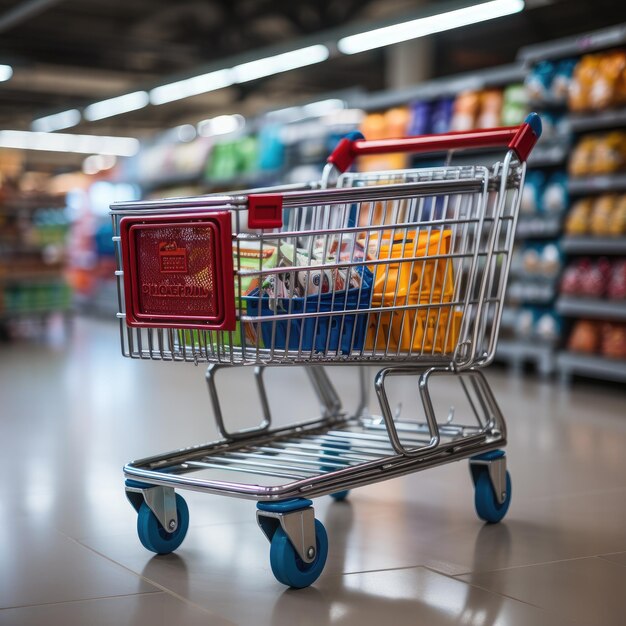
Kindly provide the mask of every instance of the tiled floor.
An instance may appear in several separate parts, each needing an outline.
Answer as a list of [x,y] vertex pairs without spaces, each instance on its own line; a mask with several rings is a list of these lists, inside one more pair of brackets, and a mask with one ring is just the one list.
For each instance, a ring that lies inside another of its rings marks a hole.
[[[175,554],[155,558],[140,545],[135,532],[135,513],[125,500],[120,469],[128,459],[212,439],[215,435],[200,367],[124,360],[118,354],[116,325],[77,319],[70,345],[0,345],[0,468],[4,479],[0,484],[0,626],[215,624],[387,624],[542,625],[575,624],[599,626],[624,624],[626,605],[626,394],[619,389],[579,383],[570,390],[493,371],[488,375],[509,421],[509,466],[513,480],[513,501],[506,521],[486,527],[475,518],[467,466],[461,463],[356,490],[345,504],[323,498],[316,502],[316,513],[328,530],[331,551],[325,571],[313,587],[300,591],[286,590],[271,576],[268,545],[254,521],[254,503],[192,493],[187,495],[192,521],[186,541]],[[299,371],[282,369],[271,372],[268,381],[275,411],[283,419],[306,416],[316,405]],[[255,400],[244,370],[225,373],[225,407],[239,425],[243,416],[255,415]],[[349,402],[355,397],[355,373],[335,368],[332,373]],[[404,380],[396,391],[405,412],[416,406],[415,387]],[[439,387],[446,404],[461,405],[457,386],[442,380]]]

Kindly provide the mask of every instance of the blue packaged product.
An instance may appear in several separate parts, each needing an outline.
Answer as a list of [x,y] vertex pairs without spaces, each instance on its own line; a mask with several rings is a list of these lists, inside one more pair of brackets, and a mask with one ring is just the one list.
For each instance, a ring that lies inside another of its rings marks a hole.
[[[327,350],[349,353],[351,346],[355,351],[363,348],[367,327],[368,313],[355,314],[274,320],[260,323],[263,344],[268,348],[273,345],[275,349],[281,349],[325,352]],[[272,298],[266,295],[259,297],[258,288],[245,298],[247,305],[247,313],[252,316],[270,317],[289,313],[293,315],[319,312],[342,311],[355,311],[369,308],[371,299],[372,273],[367,267],[359,268],[362,278],[361,288],[354,288],[342,291],[308,295],[303,297],[281,298]],[[255,330],[259,324],[252,323]]]

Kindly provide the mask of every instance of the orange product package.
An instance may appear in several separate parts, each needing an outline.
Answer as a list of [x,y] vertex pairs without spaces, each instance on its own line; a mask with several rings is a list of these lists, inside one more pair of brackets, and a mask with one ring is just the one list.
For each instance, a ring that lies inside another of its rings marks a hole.
[[[459,335],[462,313],[453,309],[454,286],[452,260],[439,257],[450,253],[452,230],[410,231],[396,235],[393,240],[382,241],[376,259],[387,262],[377,264],[371,268],[374,274],[371,308],[403,307],[414,305],[432,305],[432,307],[402,309],[371,314],[368,323],[366,349],[383,350],[387,348],[391,350],[443,353],[450,353],[454,351]],[[379,242],[370,242],[370,252]],[[425,260],[411,260],[422,256]],[[438,256],[429,261],[428,256]]]

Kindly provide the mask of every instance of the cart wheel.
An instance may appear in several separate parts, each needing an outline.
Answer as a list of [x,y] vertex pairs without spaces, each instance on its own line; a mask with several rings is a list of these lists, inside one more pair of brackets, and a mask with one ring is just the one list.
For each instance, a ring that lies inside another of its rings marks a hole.
[[345,501],[348,496],[350,492],[351,491],[347,489],[338,492],[332,493],[331,496],[335,501]]
[[506,472],[506,498],[502,504],[498,503],[491,481],[487,470],[482,470],[478,475],[475,485],[475,507],[478,517],[489,523],[498,523],[504,518],[508,510],[511,499],[511,481],[509,471]]
[[317,555],[312,563],[305,563],[297,554],[286,534],[281,527],[277,528],[271,540],[270,555],[270,561],[273,574],[278,581],[293,588],[305,588],[315,582],[322,572],[327,558],[328,550],[328,542],[326,530],[321,522],[316,519],[315,523]]
[[178,520],[178,528],[173,532],[169,532],[164,529],[154,514],[144,501],[138,510],[137,530],[139,538],[142,544],[147,550],[160,554],[168,554],[176,550],[182,543],[186,535],[189,524],[189,511],[186,502],[182,496],[176,493],[176,505]]

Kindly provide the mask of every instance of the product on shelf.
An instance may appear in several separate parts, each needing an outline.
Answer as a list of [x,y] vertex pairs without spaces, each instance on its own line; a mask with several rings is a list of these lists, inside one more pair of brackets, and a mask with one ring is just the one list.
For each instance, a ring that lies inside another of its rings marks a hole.
[[556,69],[555,63],[548,61],[541,61],[533,67],[531,71],[526,78],[525,85],[530,100],[535,101],[540,101],[547,100],[551,93],[551,88]]
[[618,323],[604,322],[601,327],[600,350],[603,356],[616,359],[622,359],[626,358],[626,325]]
[[478,93],[473,91],[468,91],[458,95],[454,104],[454,110],[451,122],[451,130],[456,131],[465,131],[475,128],[476,122],[480,108],[480,97]]
[[589,198],[585,198],[579,200],[573,205],[568,214],[565,224],[565,230],[566,234],[574,236],[579,236],[587,234],[589,231],[589,222],[593,207],[593,199]]
[[515,84],[506,87],[503,93],[503,99],[501,117],[501,124],[504,126],[514,126],[523,123],[528,111],[528,101],[526,91],[524,85],[520,84]]
[[523,189],[520,204],[520,212],[523,214],[533,214],[538,213],[541,205],[541,198],[544,190],[545,182],[545,175],[540,171],[530,171],[527,175]]
[[593,209],[589,221],[589,233],[596,236],[605,236],[611,234],[610,223],[611,225],[611,218],[615,208],[617,199],[616,195],[612,194],[606,194],[597,198],[593,205]]
[[503,104],[503,94],[501,90],[495,89],[480,92],[480,112],[475,123],[477,128],[489,128],[498,127],[501,122],[501,116]]
[[626,235],[626,194],[602,194],[596,197],[579,199],[572,207],[567,216],[565,227],[566,234],[573,236],[591,235],[601,237],[617,237]]
[[592,354],[597,352],[600,346],[600,324],[596,322],[585,320],[578,320],[575,324],[569,337],[567,346],[569,350]]
[[626,102],[626,50],[616,50],[607,52],[584,55],[576,65],[569,92],[569,108],[573,111],[582,111],[592,109],[603,109],[618,106]]
[[553,214],[560,214],[564,212],[568,206],[567,177],[564,173],[559,172],[554,174],[549,178],[541,196],[541,208],[544,213]]
[[608,298],[617,300],[626,299],[626,259],[615,262],[613,266],[610,279],[607,290],[607,294]]
[[607,258],[600,258],[598,261],[590,265],[590,266],[580,279],[580,290],[581,295],[597,298],[603,297],[605,293],[611,273],[611,264]]
[[587,258],[581,259],[567,266],[562,275],[560,287],[561,293],[565,295],[580,296],[598,298],[607,297],[613,299],[626,299],[626,259],[613,262],[606,258],[602,257],[594,261]]
[[450,98],[444,98],[437,101],[432,109],[430,131],[428,132],[435,134],[440,134],[448,132],[450,130],[453,113],[454,103],[454,99]]
[[[397,107],[389,110],[384,113],[375,113],[367,115],[363,121],[360,129],[365,138],[369,140],[403,137],[407,135],[410,119],[409,109],[405,107]],[[408,156],[402,152],[393,154],[386,154],[366,156],[359,159],[359,170],[364,171],[390,170],[407,168]]]
[[410,110],[410,119],[408,129],[408,136],[416,136],[425,135],[431,133],[431,127],[432,105],[430,102],[417,101],[417,102],[412,103]]
[[569,162],[569,171],[572,176],[579,176],[614,173],[626,169],[626,131],[614,131],[606,134],[590,135],[584,136],[575,147]]

